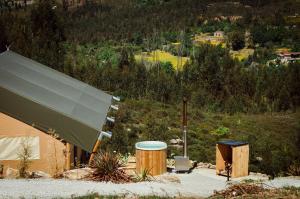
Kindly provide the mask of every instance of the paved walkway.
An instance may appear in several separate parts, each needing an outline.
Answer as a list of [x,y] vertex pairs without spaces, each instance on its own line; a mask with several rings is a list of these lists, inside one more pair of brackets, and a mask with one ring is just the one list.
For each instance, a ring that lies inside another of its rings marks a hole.
[[[160,178],[162,182],[147,182],[123,184],[104,183],[98,182],[80,181],[45,179],[39,179],[23,180],[25,179],[11,180],[5,179],[0,181],[0,198],[18,198],[22,197],[27,198],[69,198],[72,196],[87,195],[85,194],[97,192],[101,195],[149,195],[172,196],[182,196],[205,197],[213,194],[214,190],[221,190],[227,187],[226,177],[216,176],[214,170],[206,169],[198,169],[189,174],[167,174]],[[288,185],[293,186],[300,186],[300,178],[280,178],[273,181],[267,181],[266,184],[275,187],[280,187]],[[170,181],[171,178],[179,179],[180,183]],[[249,176],[248,178],[257,179],[257,176]],[[241,178],[234,181],[239,181],[246,178]]]

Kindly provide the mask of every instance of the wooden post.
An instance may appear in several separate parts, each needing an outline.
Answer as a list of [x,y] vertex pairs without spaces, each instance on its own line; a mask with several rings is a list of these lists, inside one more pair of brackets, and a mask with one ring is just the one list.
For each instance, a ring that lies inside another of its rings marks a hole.
[[94,147],[89,160],[89,166],[91,166],[91,164],[94,158],[95,154],[96,154],[101,143],[100,139],[99,141],[98,139]]
[[79,147],[77,147],[76,155],[77,159],[76,166],[79,167],[80,167],[80,166],[82,162],[81,161],[82,153],[82,149]]
[[67,143],[66,146],[66,170],[70,170],[71,168],[71,144]]

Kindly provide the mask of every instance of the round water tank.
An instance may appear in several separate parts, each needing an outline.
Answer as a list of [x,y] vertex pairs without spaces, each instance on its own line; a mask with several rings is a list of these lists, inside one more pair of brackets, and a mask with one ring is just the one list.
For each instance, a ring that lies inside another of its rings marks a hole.
[[144,142],[139,142],[135,144],[136,152],[136,167],[137,173],[141,174],[145,169],[147,169],[151,175],[156,176],[154,175],[159,175],[165,173],[167,170],[166,157],[167,159],[167,153],[166,148],[167,150],[167,144],[163,142],[157,141],[142,141]]

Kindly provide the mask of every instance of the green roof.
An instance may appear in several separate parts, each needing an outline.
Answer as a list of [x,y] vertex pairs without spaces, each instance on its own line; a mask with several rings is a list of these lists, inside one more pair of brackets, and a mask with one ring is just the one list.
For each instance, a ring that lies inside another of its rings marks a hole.
[[11,51],[6,51],[0,55],[0,100],[1,98],[0,109],[1,112],[39,129],[45,132],[53,130],[63,139],[89,152],[91,152],[102,128],[106,121],[106,117],[111,104],[112,96],[91,86],[25,57]]

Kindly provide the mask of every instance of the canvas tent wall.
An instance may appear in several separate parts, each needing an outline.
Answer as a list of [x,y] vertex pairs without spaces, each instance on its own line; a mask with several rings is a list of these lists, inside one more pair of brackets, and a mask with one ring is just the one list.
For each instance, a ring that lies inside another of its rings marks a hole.
[[111,104],[112,96],[104,92],[41,64],[11,51],[6,51],[0,55],[0,112],[10,116],[45,132],[51,130],[58,134],[60,138],[79,147],[88,152],[92,151],[104,123]]
[[30,163],[29,171],[42,171],[47,173],[53,175],[60,173],[65,169],[65,151],[65,145],[61,142],[53,137],[9,116],[4,114],[0,113],[0,164],[4,166],[4,175],[6,175],[7,168],[19,169],[20,163],[20,155],[22,154],[22,150],[24,146],[29,148],[30,154],[29,159]]

